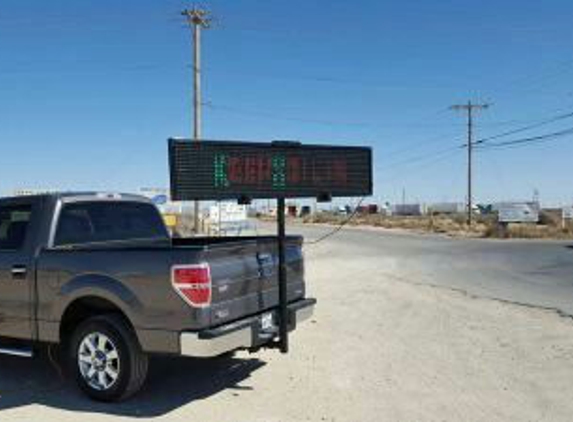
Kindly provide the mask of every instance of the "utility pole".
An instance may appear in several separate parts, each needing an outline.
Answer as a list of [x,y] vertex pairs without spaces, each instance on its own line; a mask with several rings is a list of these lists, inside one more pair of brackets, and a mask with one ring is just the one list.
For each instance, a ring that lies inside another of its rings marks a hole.
[[467,189],[467,225],[471,227],[473,218],[473,195],[472,191],[473,185],[473,148],[474,144],[473,137],[473,114],[474,110],[480,110],[489,108],[489,104],[474,104],[470,101],[467,102],[469,103],[450,106],[450,109],[458,111],[463,111],[467,112],[467,146],[468,156],[467,179],[468,186]]
[[533,192],[533,202],[537,204],[541,203],[540,202],[540,193],[538,189],[536,187]]
[[[194,142],[199,142],[201,138],[201,108],[202,104],[201,95],[201,29],[209,29],[211,20],[208,11],[194,7],[191,9],[184,9],[181,13],[186,19],[192,31],[193,61],[193,126],[192,130]],[[194,200],[194,231],[197,235],[200,231],[199,216],[199,201]]]

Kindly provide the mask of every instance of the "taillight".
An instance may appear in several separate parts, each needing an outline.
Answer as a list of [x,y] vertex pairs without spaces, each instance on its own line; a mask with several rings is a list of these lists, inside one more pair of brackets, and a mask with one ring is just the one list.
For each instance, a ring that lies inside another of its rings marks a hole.
[[176,266],[172,267],[172,284],[177,293],[190,305],[194,307],[208,307],[211,303],[211,282],[210,267],[206,262],[202,264]]

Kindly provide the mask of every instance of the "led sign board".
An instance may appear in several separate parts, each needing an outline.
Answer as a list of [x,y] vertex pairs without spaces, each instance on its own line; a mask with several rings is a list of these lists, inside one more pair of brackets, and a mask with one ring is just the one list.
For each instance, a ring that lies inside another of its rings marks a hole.
[[196,141],[172,139],[168,141],[171,179],[171,194],[173,200],[207,200],[272,198],[368,196],[372,194],[372,149],[365,147],[350,147],[315,145],[303,145],[293,142],[279,142],[265,143],[222,141]]

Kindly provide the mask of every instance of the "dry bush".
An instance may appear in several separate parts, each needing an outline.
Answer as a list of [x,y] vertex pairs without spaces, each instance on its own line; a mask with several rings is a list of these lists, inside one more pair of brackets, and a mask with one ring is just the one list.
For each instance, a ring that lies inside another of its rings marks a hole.
[[[377,214],[367,215],[357,215],[347,223],[351,225],[361,225],[394,229],[402,229],[420,232],[444,233],[449,235],[469,237],[500,238],[546,238],[561,239],[573,237],[573,226],[562,230],[560,220],[550,213],[544,213],[540,224],[509,224],[506,228],[498,224],[496,215],[475,216],[474,223],[470,229],[466,223],[466,216],[462,214],[450,216],[446,215],[424,216],[385,216]],[[303,218],[304,223],[316,223],[337,225],[346,221],[349,217],[324,212]]]
[[542,210],[540,213],[540,219],[539,223],[543,225],[554,227],[561,227],[561,210]]
[[512,238],[549,239],[562,239],[571,238],[572,234],[571,230],[567,228],[563,229],[561,227],[553,225],[533,224],[510,224],[508,228],[508,237]]

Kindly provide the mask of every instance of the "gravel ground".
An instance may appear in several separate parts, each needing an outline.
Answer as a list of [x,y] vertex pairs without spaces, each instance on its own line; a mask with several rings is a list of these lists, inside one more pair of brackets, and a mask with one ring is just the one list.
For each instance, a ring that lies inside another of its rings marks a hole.
[[50,422],[148,419],[176,421],[261,421],[402,421],[406,422],[441,421],[571,421],[573,410],[573,321],[554,312],[469,296],[456,291],[417,284],[410,272],[401,271],[400,261],[356,249],[352,260],[346,260],[350,248],[343,242],[332,241],[309,247],[306,253],[311,294],[320,300],[314,319],[303,326],[291,337],[292,352],[285,357],[272,350],[253,355],[239,353],[235,358],[204,360],[154,358],[148,384],[141,394],[127,403],[108,405],[94,403],[82,397],[72,385],[61,380],[46,356],[32,361],[6,357],[0,358],[0,422]]

